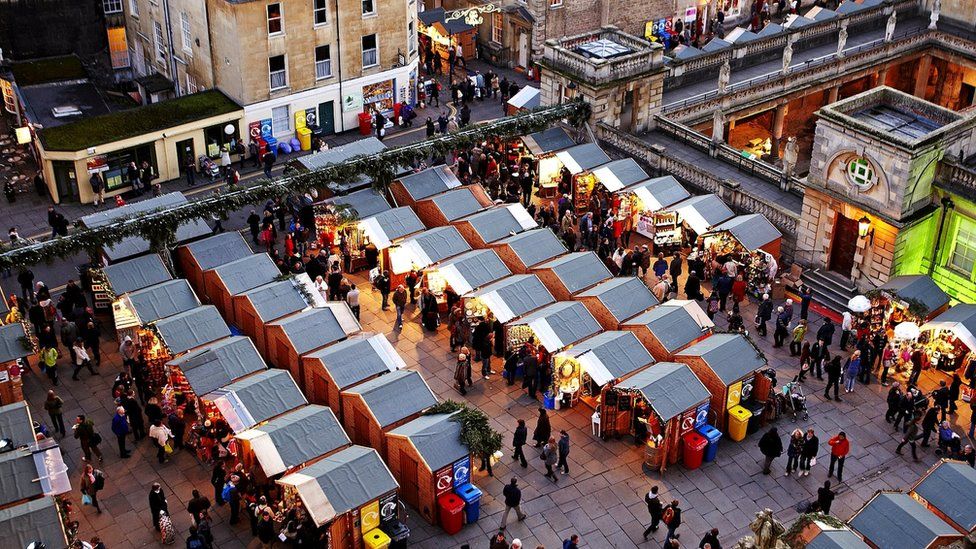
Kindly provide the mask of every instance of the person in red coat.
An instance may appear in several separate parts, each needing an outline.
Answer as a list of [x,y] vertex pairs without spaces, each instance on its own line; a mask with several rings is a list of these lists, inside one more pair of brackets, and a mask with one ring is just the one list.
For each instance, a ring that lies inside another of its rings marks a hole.
[[831,448],[831,454],[828,475],[833,477],[835,465],[837,466],[837,476],[838,482],[842,482],[843,470],[845,460],[850,450],[850,444],[845,432],[841,431],[835,436],[831,438],[828,442]]

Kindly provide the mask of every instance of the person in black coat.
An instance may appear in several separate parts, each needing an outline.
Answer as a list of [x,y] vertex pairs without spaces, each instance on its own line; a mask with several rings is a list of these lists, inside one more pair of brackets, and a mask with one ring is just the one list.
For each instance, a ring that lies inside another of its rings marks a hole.
[[685,294],[688,299],[697,301],[704,299],[701,290],[700,281],[697,275],[694,271],[690,271],[688,276],[685,282],[684,289]]
[[833,336],[836,328],[831,319],[829,317],[824,319],[824,323],[817,332],[817,339],[824,342],[824,346],[828,347],[831,345]]
[[[766,323],[771,319],[773,311],[773,304],[767,293],[763,295],[763,300],[759,305],[756,320],[757,330],[757,334],[763,337],[767,336],[767,328]],[[721,309],[724,310],[724,305]]]
[[800,456],[800,471],[802,476],[809,476],[811,467],[812,460],[815,459],[819,451],[819,439],[815,434],[814,429],[808,429],[804,437],[803,443]]
[[763,474],[766,475],[770,474],[770,467],[774,459],[782,454],[783,450],[783,444],[775,427],[771,427],[761,438],[758,445],[765,458],[763,468]]
[[886,398],[887,408],[885,416],[885,421],[890,423],[894,420],[899,408],[902,396],[899,383],[895,382],[889,390]]
[[700,540],[699,548],[703,548],[707,545],[711,549],[721,549],[721,545],[719,539],[719,531],[717,528],[713,528]]
[[150,511],[156,531],[160,531],[160,512],[164,511],[169,515],[168,507],[168,503],[165,495],[159,483],[153,483],[149,495],[149,503]]
[[839,395],[839,386],[841,377],[842,369],[839,356],[835,356],[831,361],[826,364],[825,369],[827,374],[828,380],[824,390],[824,397],[826,400],[830,400],[829,391],[832,386],[834,390],[834,400],[841,402]]
[[[536,400],[536,394],[538,383],[538,361],[536,355],[531,352],[526,354],[523,360],[523,388],[527,389],[529,397]],[[548,437],[543,441],[548,441]]]
[[681,511],[678,500],[673,500],[669,505],[664,508],[662,519],[666,524],[668,530],[665,540],[665,547],[673,539],[677,539],[678,535],[676,532],[681,523]]
[[[922,439],[922,447],[929,447],[929,440],[933,432],[935,432],[938,426],[939,420],[939,408],[933,406],[928,409],[922,419],[922,433],[918,438]],[[911,420],[906,418],[905,426],[906,431]]]
[[551,424],[545,408],[541,407],[538,409],[539,414],[536,426],[533,435],[533,440],[536,442],[535,447],[538,448],[548,441],[551,435]]
[[829,514],[832,503],[835,496],[834,492],[831,489],[831,484],[829,480],[824,482],[824,486],[818,489],[817,504],[818,507],[823,514]]
[[960,390],[962,383],[962,381],[958,373],[954,373],[953,378],[949,386],[949,391],[948,414],[955,414],[957,409],[956,403],[960,397]]
[[252,240],[255,245],[259,244],[258,236],[260,232],[260,224],[261,218],[257,214],[255,210],[251,210],[251,211],[246,221],[249,226],[250,232],[252,236]]
[[647,529],[643,533],[643,537],[645,541],[651,533],[657,531],[663,512],[663,506],[658,495],[659,490],[658,486],[652,486],[649,492],[646,494],[644,499],[647,506],[647,510],[650,516],[651,522]]
[[517,428],[515,430],[513,437],[513,445],[514,451],[513,456],[513,460],[519,461],[523,468],[527,468],[527,461],[523,451],[523,447],[527,442],[527,428],[523,419],[519,419]]

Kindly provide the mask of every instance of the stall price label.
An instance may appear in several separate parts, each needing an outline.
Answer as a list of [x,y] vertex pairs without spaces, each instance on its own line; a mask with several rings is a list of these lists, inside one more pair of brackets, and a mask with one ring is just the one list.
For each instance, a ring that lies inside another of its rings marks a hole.
[[468,456],[454,463],[453,468],[453,487],[456,488],[464,484],[470,483],[471,473],[470,474],[471,465],[470,456]]

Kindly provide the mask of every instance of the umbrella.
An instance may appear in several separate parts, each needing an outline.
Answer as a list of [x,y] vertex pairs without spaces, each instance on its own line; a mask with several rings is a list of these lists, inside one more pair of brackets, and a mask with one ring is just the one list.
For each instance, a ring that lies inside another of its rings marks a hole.
[[916,340],[920,334],[920,328],[915,322],[903,322],[894,327],[894,336],[896,339],[909,340]]
[[862,295],[857,295],[850,299],[847,305],[849,309],[853,312],[858,313],[862,313],[867,311],[871,309],[871,304],[870,300],[866,297]]

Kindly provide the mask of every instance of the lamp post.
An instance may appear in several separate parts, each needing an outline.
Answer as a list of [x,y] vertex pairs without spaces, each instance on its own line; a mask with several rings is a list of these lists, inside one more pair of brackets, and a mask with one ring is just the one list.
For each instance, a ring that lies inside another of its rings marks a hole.
[[869,244],[873,244],[874,230],[871,226],[871,220],[866,216],[862,216],[858,221],[858,234],[859,238],[866,239],[869,241]]

